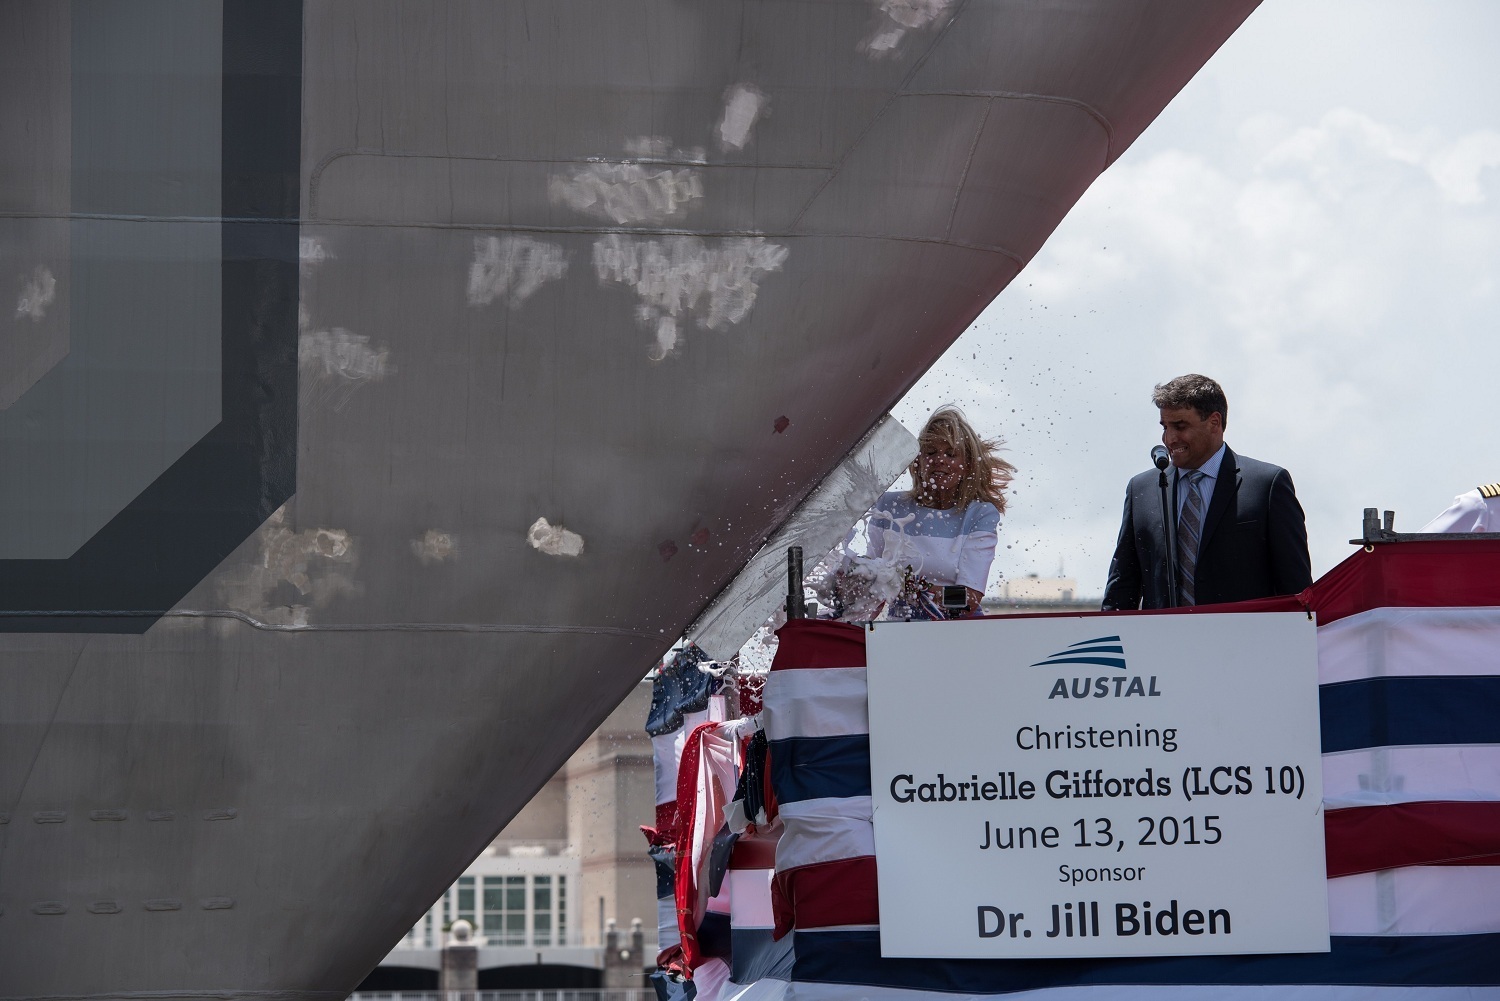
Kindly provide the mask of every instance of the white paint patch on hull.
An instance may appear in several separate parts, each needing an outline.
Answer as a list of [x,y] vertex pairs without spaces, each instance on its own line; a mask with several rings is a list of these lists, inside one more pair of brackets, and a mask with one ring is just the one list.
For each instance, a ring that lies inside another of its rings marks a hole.
[[875,58],[898,55],[903,41],[909,33],[940,26],[950,17],[955,0],[871,0],[876,9],[875,25],[868,37],[860,44],[860,50]]
[[489,304],[498,298],[504,298],[514,310],[547,282],[562,278],[567,272],[567,255],[560,245],[524,236],[491,237],[475,237],[473,259],[470,266],[467,294],[469,304],[476,307]]
[[316,236],[299,236],[299,265],[303,268],[308,268],[322,264],[333,257],[321,239]]
[[355,541],[346,530],[322,527],[294,531],[287,523],[286,506],[273,513],[257,534],[260,550],[258,562],[226,572],[219,582],[220,595],[228,606],[266,622],[278,624],[307,625],[309,610],[325,605],[340,594],[357,593],[359,588],[351,576],[359,560]]
[[410,545],[413,552],[424,565],[444,562],[457,556],[458,550],[458,540],[456,535],[429,528],[421,538],[411,540]]
[[766,111],[768,101],[766,95],[753,85],[746,83],[737,83],[726,91],[724,113],[718,128],[719,139],[722,148],[740,150],[749,143],[754,126]]
[[527,534],[527,540],[532,547],[545,554],[554,556],[575,557],[580,556],[584,548],[584,540],[580,535],[559,525],[552,526],[545,517],[539,517],[530,527]]
[[685,236],[645,238],[621,234],[607,234],[594,242],[593,261],[598,282],[628,284],[641,299],[636,319],[654,330],[657,338],[649,353],[653,360],[661,360],[678,344],[682,320],[691,317],[700,328],[715,330],[740,322],[748,316],[757,298],[760,281],[767,272],[780,270],[789,254],[788,248],[759,237],[725,239],[712,246],[699,237]]
[[368,336],[356,334],[342,328],[304,332],[299,338],[299,368],[303,377],[303,388],[313,401],[327,402],[336,411],[342,410],[354,392],[364,384],[381,380],[396,370],[386,349],[373,347]]
[[[564,174],[553,174],[549,179],[548,194],[551,201],[585,214],[620,224],[660,224],[683,217],[692,205],[703,198],[701,174],[695,167],[626,160],[616,161],[601,160],[574,167]],[[659,137],[640,137],[626,143],[627,154],[645,160],[671,158],[696,164],[704,161],[704,150],[672,150],[670,140]]]
[[24,317],[28,318],[34,322],[39,322],[43,319],[47,307],[56,299],[56,280],[52,272],[46,266],[38,266],[23,282],[15,314],[18,319]]

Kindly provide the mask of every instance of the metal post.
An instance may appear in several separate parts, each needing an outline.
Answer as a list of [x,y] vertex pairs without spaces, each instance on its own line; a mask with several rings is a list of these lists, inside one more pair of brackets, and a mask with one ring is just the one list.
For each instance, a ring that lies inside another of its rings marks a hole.
[[803,594],[803,552],[801,546],[790,546],[788,550],[788,586],[786,602],[787,620],[806,618],[806,609]]

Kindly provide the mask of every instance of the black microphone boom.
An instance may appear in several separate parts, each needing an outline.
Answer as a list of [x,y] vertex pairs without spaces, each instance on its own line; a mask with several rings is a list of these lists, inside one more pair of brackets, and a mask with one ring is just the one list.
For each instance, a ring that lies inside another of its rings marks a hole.
[[1159,471],[1159,484],[1164,537],[1166,544],[1166,585],[1167,607],[1174,607],[1178,606],[1177,585],[1178,572],[1176,556],[1175,519],[1168,497],[1167,470],[1170,464],[1169,452],[1165,446],[1158,444],[1151,449],[1151,457],[1154,465]]

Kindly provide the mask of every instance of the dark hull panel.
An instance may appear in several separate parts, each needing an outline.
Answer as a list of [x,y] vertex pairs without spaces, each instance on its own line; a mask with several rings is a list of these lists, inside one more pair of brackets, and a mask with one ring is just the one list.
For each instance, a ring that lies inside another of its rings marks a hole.
[[143,996],[344,996],[547,778],[811,490],[1032,257],[1065,213],[1254,7],[1254,2],[965,0],[386,2],[13,0],[0,11],[0,276],[19,276],[0,326],[0,998]]

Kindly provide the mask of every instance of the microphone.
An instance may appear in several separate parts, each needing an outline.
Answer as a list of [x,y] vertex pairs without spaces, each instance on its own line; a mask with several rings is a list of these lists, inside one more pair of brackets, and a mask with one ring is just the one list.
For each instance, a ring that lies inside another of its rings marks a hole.
[[1151,458],[1158,471],[1158,484],[1160,492],[1163,539],[1165,543],[1165,562],[1167,607],[1177,607],[1179,603],[1177,591],[1178,570],[1176,554],[1175,524],[1176,519],[1170,516],[1171,504],[1168,495],[1168,481],[1167,470],[1170,464],[1170,453],[1164,445],[1158,444],[1151,449]]

